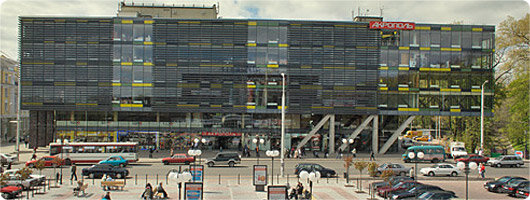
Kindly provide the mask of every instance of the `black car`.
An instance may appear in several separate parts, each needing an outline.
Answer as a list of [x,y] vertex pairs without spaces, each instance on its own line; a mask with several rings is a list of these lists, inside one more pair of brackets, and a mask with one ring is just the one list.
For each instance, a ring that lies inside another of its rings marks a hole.
[[336,174],[335,170],[324,167],[318,164],[312,163],[300,163],[296,165],[294,174],[295,173],[297,176],[302,171],[312,172],[316,171],[320,172],[321,176],[324,177],[332,177],[336,175]]
[[501,189],[500,187],[500,192],[502,193],[506,193],[510,196],[513,196],[515,192],[518,188],[523,188],[530,184],[529,183],[530,181],[521,179],[515,179],[510,181],[505,184],[504,183]]
[[530,189],[530,185],[525,186],[527,187],[520,188],[516,190],[515,191],[514,196],[520,198],[527,198],[529,197]]
[[429,191],[419,195],[417,199],[422,200],[442,200],[458,198],[455,196],[454,192],[446,191]]
[[394,176],[396,177],[392,177],[389,182],[385,182],[385,181],[371,183],[371,187],[374,191],[375,190],[378,188],[387,186],[391,186],[395,185],[400,182],[404,181],[413,180],[412,178],[405,176]]
[[484,183],[484,188],[491,192],[500,192],[502,185],[512,180],[517,179],[521,179],[526,180],[526,179],[522,177],[505,176],[503,177],[496,179],[498,180],[491,181]]
[[426,192],[435,191],[446,191],[441,188],[437,186],[429,185],[419,185],[413,188],[412,188],[405,192],[400,191],[391,193],[387,196],[391,199],[401,199],[418,196]]
[[114,178],[122,178],[126,177],[129,173],[130,172],[126,169],[121,167],[114,166],[109,164],[97,164],[87,168],[83,168],[82,170],[82,174],[83,176],[87,176],[90,178],[96,178],[101,177],[105,174],[106,174]]

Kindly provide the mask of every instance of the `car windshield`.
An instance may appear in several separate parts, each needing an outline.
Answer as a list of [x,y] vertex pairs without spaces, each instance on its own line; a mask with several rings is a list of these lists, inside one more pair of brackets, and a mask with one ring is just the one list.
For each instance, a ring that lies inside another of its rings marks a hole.
[[3,154],[7,157],[11,157],[11,155],[9,154]]
[[401,182],[399,183],[392,187],[394,188],[398,188],[405,185],[405,182]]
[[386,168],[387,164],[385,164],[387,163],[383,164],[379,167],[382,168]]
[[454,146],[453,151],[465,151],[467,150],[463,147],[455,147]]
[[418,195],[418,199],[426,199],[433,195],[435,193],[428,192],[426,192],[424,193],[419,196]]
[[513,187],[518,185],[522,182],[526,180],[512,180],[514,181],[510,181],[508,184],[508,186]]
[[503,182],[504,183],[511,179],[511,177],[502,177],[496,180],[499,182]]
[[435,168],[439,166],[440,165],[432,165],[431,168]]

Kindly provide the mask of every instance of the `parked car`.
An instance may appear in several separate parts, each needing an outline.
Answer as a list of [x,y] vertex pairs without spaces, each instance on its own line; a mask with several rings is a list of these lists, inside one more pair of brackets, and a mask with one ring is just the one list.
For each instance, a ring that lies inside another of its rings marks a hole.
[[530,189],[530,185],[525,186],[527,187],[520,188],[516,190],[514,194],[516,196],[514,197],[523,198],[527,198],[529,197]]
[[449,164],[437,164],[430,167],[422,168],[420,171],[421,174],[430,176],[443,175],[458,176],[461,172],[460,170],[453,165]]
[[121,156],[110,156],[110,157],[106,159],[99,162],[98,164],[109,164],[115,166],[125,167],[129,164],[128,160],[127,160]]
[[21,187],[11,186],[2,186],[0,189],[1,197],[4,199],[14,199],[21,193],[23,189]]
[[404,176],[406,176],[409,172],[411,168],[409,167],[405,167],[405,166],[401,164],[389,163],[385,163],[383,164],[377,168],[376,176],[382,175],[381,174],[382,172],[386,170],[391,170],[393,171],[395,175]]
[[486,162],[490,159],[487,157],[476,154],[469,154],[469,155],[461,157],[457,159],[454,160],[457,162],[466,162],[466,163],[470,162],[474,162],[478,164],[479,163],[488,163]]
[[220,152],[214,157],[206,160],[208,167],[212,167],[215,165],[227,165],[234,168],[235,164],[240,164],[241,162],[241,156],[236,152]]
[[502,187],[502,185],[514,179],[519,179],[526,180],[525,178],[521,177],[508,176],[504,176],[493,181],[491,181],[484,183],[484,188],[489,191],[492,192],[500,192],[500,187]]
[[515,190],[519,188],[523,188],[527,186],[529,182],[528,180],[520,179],[514,179],[502,185],[502,187],[498,190],[502,193],[506,193],[510,196],[513,196],[515,192]]
[[454,192],[444,191],[429,191],[419,195],[417,199],[422,200],[441,200],[458,198],[459,197],[455,196]]
[[[12,176],[21,176],[15,173],[21,169],[10,169],[12,170],[7,170],[2,173],[3,175]],[[40,181],[41,182],[45,181],[46,177],[47,176],[42,175],[32,174],[30,174],[30,177],[34,178]]]
[[188,165],[191,163],[195,162],[195,158],[190,156],[188,156],[185,154],[174,154],[173,156],[164,158],[163,157],[162,162],[165,166],[166,165],[173,163],[183,163],[187,165]]
[[53,160],[57,157],[55,156],[44,156],[37,160],[35,160],[27,161],[25,165],[26,166],[31,168],[35,167],[36,162],[40,161],[44,161],[44,166],[47,167],[59,167],[65,164],[63,163],[65,162],[61,163],[53,163]]
[[403,181],[391,187],[382,187],[377,189],[377,194],[382,197],[385,198],[387,198],[390,193],[398,191],[405,191],[410,189],[419,185],[421,185],[421,183],[414,181]]
[[336,171],[332,169],[324,167],[319,164],[313,163],[300,163],[295,166],[295,171],[293,172],[297,175],[299,175],[301,171],[314,172],[319,171],[322,177],[332,177],[336,175]]
[[388,195],[389,198],[392,199],[402,199],[412,197],[416,197],[424,193],[424,192],[433,191],[444,191],[443,189],[437,186],[429,185],[419,185],[417,186],[412,188],[407,191],[403,192],[402,191],[398,192],[393,192]]
[[384,181],[376,182],[371,183],[371,188],[374,190],[376,190],[381,187],[393,186],[399,183],[399,182],[413,180],[412,178],[405,176],[397,176],[390,178],[389,182]]
[[126,177],[129,173],[130,172],[126,169],[121,167],[117,167],[109,164],[98,164],[94,165],[90,166],[92,167],[82,169],[82,174],[83,176],[87,176],[90,178],[97,178],[101,177],[105,174],[106,174],[114,178],[118,178],[120,179]]
[[15,186],[20,187],[24,190],[25,190],[33,186],[35,186],[41,184],[41,181],[37,178],[31,177],[31,176],[25,179],[21,179],[23,178],[19,175],[14,175],[16,176],[6,176],[6,178],[4,181],[6,186]]
[[492,159],[487,161],[487,165],[489,165],[493,167],[501,167],[505,166],[516,167],[521,167],[525,164],[520,156],[512,155],[505,155],[496,159]]
[[16,161],[18,161],[17,157],[18,156],[9,154],[1,153],[0,154],[0,163],[3,165],[8,165],[6,164],[12,163]]
[[413,140],[418,141],[431,141],[432,139],[433,138],[429,135],[423,135],[421,136],[417,136],[413,138]]

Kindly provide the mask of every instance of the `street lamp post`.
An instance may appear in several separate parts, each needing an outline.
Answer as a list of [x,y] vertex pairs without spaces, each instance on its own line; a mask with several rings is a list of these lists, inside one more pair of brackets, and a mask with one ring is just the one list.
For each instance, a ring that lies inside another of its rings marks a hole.
[[285,74],[283,73],[281,73],[282,79],[282,91],[281,118],[281,152],[280,156],[281,162],[281,176],[284,177],[284,169],[285,163],[284,165],[285,147],[284,141],[285,139]]
[[260,144],[264,144],[265,140],[262,138],[255,137],[252,141],[256,146],[256,151],[257,161],[258,166],[259,164],[259,146]]
[[168,175],[170,179],[175,180],[178,184],[179,191],[178,198],[180,200],[181,198],[181,193],[182,183],[186,183],[185,182],[190,180],[192,177],[191,173],[187,172],[180,173],[180,169],[178,173],[172,172]]
[[466,200],[468,199],[468,176],[470,172],[470,170],[475,170],[477,168],[477,164],[474,162],[458,162],[457,164],[457,168],[461,170],[463,170],[466,175]]
[[[353,144],[354,140],[353,138],[348,139],[344,138],[343,137],[342,141],[345,145],[346,143],[348,147],[348,150],[350,150],[349,144]],[[348,167],[346,174],[346,182],[348,185],[349,181],[349,169]]]
[[271,161],[272,165],[271,170],[271,185],[274,185],[274,157],[276,157],[281,153],[277,150],[268,150],[267,152],[266,150],[266,155],[270,157],[271,157],[272,160]]
[[408,153],[408,157],[411,161],[416,158],[417,158],[415,162],[414,175],[415,181],[414,179],[414,183],[416,186],[417,178],[417,164],[419,161],[420,160],[424,158],[424,153],[422,152],[413,153],[415,152],[410,152]]
[[[64,159],[64,157],[65,145],[69,145],[67,144],[69,143],[67,139],[62,139],[64,140],[58,139],[57,138],[57,142],[60,143],[61,143],[61,159],[65,160]],[[60,183],[62,186],[63,172],[62,167],[60,167]]]
[[[203,152],[199,149],[195,149],[197,150],[190,149],[189,151],[188,149],[188,155],[192,156],[194,157],[194,161],[198,160],[196,158],[196,157],[201,155],[202,153]],[[199,160],[199,166],[200,164],[200,158]]]
[[487,82],[488,84],[488,80],[486,80],[481,86],[481,115],[480,122],[481,140],[481,150],[484,151],[484,130],[483,126],[484,110],[484,87]]

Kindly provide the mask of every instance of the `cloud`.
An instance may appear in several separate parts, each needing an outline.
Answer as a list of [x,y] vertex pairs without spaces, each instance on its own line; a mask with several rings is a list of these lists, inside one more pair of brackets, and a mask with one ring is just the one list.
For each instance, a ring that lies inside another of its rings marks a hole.
[[[309,20],[352,21],[352,12],[359,16],[359,9],[362,15],[372,15],[379,16],[382,8],[383,17],[387,21],[409,21],[419,23],[450,23],[456,21],[462,21],[466,24],[497,25],[509,15],[517,19],[529,12],[529,4],[521,0],[499,0],[495,1],[483,0],[416,1],[408,0],[394,1],[386,0],[370,1],[322,0],[318,1],[310,0],[191,0],[184,1],[180,0],[163,0],[164,4],[210,6],[218,2],[220,3],[219,14],[222,18],[251,18],[274,19]],[[0,0],[0,50],[16,60],[18,53],[18,16],[104,16],[111,17],[116,16],[119,0]],[[161,0],[134,0],[134,4],[151,3],[161,4]]]

